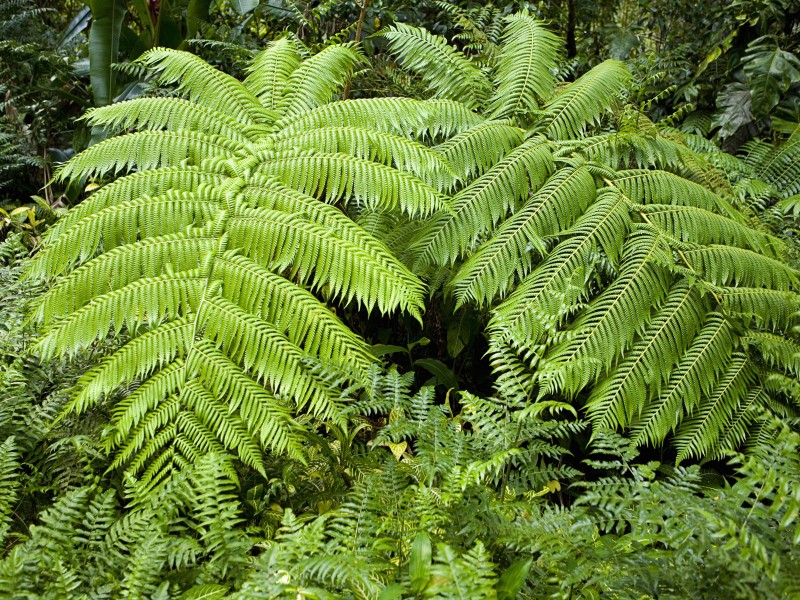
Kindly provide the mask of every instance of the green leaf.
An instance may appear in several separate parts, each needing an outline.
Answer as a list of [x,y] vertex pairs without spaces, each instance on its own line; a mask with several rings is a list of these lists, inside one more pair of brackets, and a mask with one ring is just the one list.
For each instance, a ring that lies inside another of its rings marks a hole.
[[91,5],[93,20],[89,37],[90,78],[96,106],[104,106],[110,104],[115,94],[116,77],[111,65],[118,60],[120,38],[123,21],[127,12],[127,6],[125,0],[92,0]]
[[421,593],[427,585],[431,576],[432,552],[432,547],[430,539],[426,533],[422,532],[417,535],[412,544],[409,561],[409,576],[412,587],[417,593]]
[[458,383],[456,375],[441,361],[437,359],[430,359],[424,358],[414,361],[414,366],[423,368],[433,375],[438,384],[443,385],[449,389],[458,389]]
[[511,564],[501,575],[496,585],[497,595],[497,600],[515,600],[522,586],[527,578],[532,563],[532,559],[520,559]]

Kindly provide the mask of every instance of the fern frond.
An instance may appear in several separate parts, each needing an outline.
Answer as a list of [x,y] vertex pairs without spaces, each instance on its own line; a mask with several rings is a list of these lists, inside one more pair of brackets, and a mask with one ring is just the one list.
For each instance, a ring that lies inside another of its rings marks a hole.
[[433,149],[441,154],[452,167],[457,177],[466,180],[476,176],[480,176],[523,142],[525,131],[512,125],[507,121],[492,120],[481,123],[461,132],[435,147]]
[[756,326],[787,331],[796,320],[800,305],[800,297],[796,293],[763,288],[730,287],[715,289],[715,295],[720,298],[725,311],[739,316],[746,325],[750,325],[751,321],[755,322]]
[[650,204],[636,208],[648,221],[655,224],[673,237],[683,241],[701,244],[722,244],[743,247],[774,258],[782,256],[785,249],[785,243],[775,236],[752,229],[733,220],[701,208],[688,206]]
[[303,61],[291,74],[285,82],[277,109],[283,118],[306,113],[313,108],[330,102],[335,94],[343,87],[356,65],[362,61],[363,57],[352,44],[329,45],[318,53]]
[[[304,281],[311,281],[317,286],[327,285],[330,293],[346,302],[353,301],[370,309],[376,306],[383,314],[397,308],[418,317],[423,307],[423,285],[403,268],[392,268],[356,244],[337,237],[327,230],[296,215],[262,209],[243,209],[227,222],[227,231],[231,245],[241,249],[244,254],[256,262],[277,269],[291,268],[293,275]],[[399,287],[409,283],[411,287]]]
[[188,52],[164,48],[155,48],[144,53],[137,61],[156,73],[157,81],[161,84],[177,84],[177,90],[190,101],[223,113],[240,122],[252,125],[272,123],[274,115],[264,108],[255,96],[248,91],[238,80],[216,69],[200,58]]
[[187,164],[198,165],[205,159],[224,154],[233,156],[246,150],[245,144],[217,135],[208,135],[197,131],[181,130],[179,131],[141,131],[108,139],[88,148],[60,167],[55,176],[61,181],[83,177],[101,177],[107,174],[117,175],[121,172],[134,167],[140,170],[147,170],[162,167],[175,167]]
[[[179,189],[186,192],[193,192],[204,184],[211,188],[220,186],[225,178],[223,175],[212,171],[190,166],[180,166],[136,172],[118,179],[93,192],[90,196],[65,214],[46,231],[44,237],[44,245],[60,236],[64,231],[82,219],[115,204],[148,196],[151,197],[160,196],[173,189]],[[31,266],[30,277],[51,277],[52,273],[45,274],[36,268],[38,262],[34,261]]]
[[497,58],[494,77],[497,87],[488,109],[493,118],[502,118],[527,117],[540,106],[537,102],[549,100],[555,88],[555,78],[553,74],[560,58],[563,44],[559,37],[550,32],[543,24],[530,16],[526,11],[508,16],[503,34],[502,45]]
[[217,135],[236,142],[247,143],[249,139],[238,121],[226,113],[203,106],[183,99],[170,97],[145,97],[125,101],[102,107],[90,109],[83,118],[90,126],[104,126],[115,132],[132,128],[140,130],[156,130],[165,129],[170,131],[189,130],[203,131],[206,135],[213,136]]
[[451,283],[458,301],[457,307],[471,300],[479,305],[491,302],[495,297],[504,295],[517,277],[524,277],[529,272],[534,260],[534,251],[544,256],[547,250],[544,239],[568,228],[572,222],[595,198],[595,181],[584,166],[576,168],[565,168],[558,171],[513,215],[462,265]]
[[552,156],[548,142],[540,137],[533,137],[515,149],[483,175],[453,197],[452,211],[441,212],[432,218],[425,232],[412,248],[419,258],[419,263],[441,265],[452,264],[456,259],[474,245],[478,236],[491,230],[502,217],[518,202],[527,197],[530,191],[538,189],[553,169]]
[[445,198],[434,189],[412,175],[385,165],[341,153],[331,154],[306,152],[298,155],[279,156],[260,164],[259,173],[275,177],[290,187],[312,196],[322,196],[330,202],[353,198],[357,204],[372,208],[397,208],[410,215],[426,216],[447,205]]
[[247,68],[248,75],[243,83],[250,93],[257,97],[263,106],[269,110],[277,110],[283,98],[287,83],[292,73],[301,65],[301,58],[293,38],[287,37],[281,39],[268,42],[265,49],[254,58]]
[[652,320],[644,332],[615,368],[595,386],[586,403],[587,412],[591,420],[603,427],[626,427],[635,417],[639,417],[648,401],[657,396],[688,345],[702,325],[707,308],[697,291],[683,280],[673,286],[662,307]]
[[797,271],[781,261],[749,250],[730,246],[711,245],[699,248],[687,248],[682,252],[690,266],[713,284],[723,286],[732,283],[746,287],[765,287],[781,291],[787,291],[797,286],[798,280]]
[[[193,225],[203,226],[221,211],[218,203],[222,197],[212,188],[205,188],[194,193],[185,193],[170,191],[159,197],[153,198],[145,197],[112,205],[92,215],[87,216],[76,222],[51,241],[39,255],[31,267],[31,274],[41,274],[48,277],[56,276],[93,257],[101,245],[104,250],[111,250],[120,246],[134,243],[138,239],[175,234],[189,240],[198,234],[182,233]],[[149,246],[145,245],[138,247],[145,252]],[[153,248],[158,249],[158,241]]]
[[680,423],[685,412],[700,404],[702,398],[710,394],[720,373],[729,364],[734,342],[732,330],[725,318],[716,313],[711,313],[700,331],[673,370],[665,388],[656,400],[647,404],[639,417],[632,424],[632,431],[636,445],[661,443],[672,430]]
[[456,181],[455,174],[444,157],[422,144],[401,136],[358,127],[324,127],[301,133],[294,133],[287,137],[277,135],[275,150],[307,149],[322,153],[331,154],[342,153],[377,162],[413,174],[429,185],[441,191],[452,188]]
[[563,321],[576,304],[587,295],[586,283],[592,274],[595,249],[599,244],[612,258],[618,251],[618,240],[625,235],[630,225],[627,202],[622,194],[607,191],[600,197],[568,232],[572,235],[554,248],[542,264],[529,275],[508,298],[495,309],[489,325],[492,334],[515,340],[517,344],[524,345],[536,344],[544,333]]
[[142,324],[156,323],[166,316],[184,315],[195,310],[199,304],[205,280],[198,269],[174,274],[170,273],[156,277],[141,279],[122,288],[97,297],[51,327],[35,346],[35,351],[45,360],[56,355],[73,355],[98,339],[103,339],[111,331],[118,333],[124,326],[131,330]]
[[308,112],[280,120],[275,125],[276,129],[287,134],[301,132],[316,128],[337,126],[346,127],[367,127],[377,131],[418,138],[441,135],[448,136],[481,123],[484,119],[459,102],[444,100],[431,100],[423,101],[406,98],[371,98],[347,100],[329,103]]
[[548,393],[558,390],[572,396],[592,381],[596,381],[631,344],[637,333],[650,319],[650,309],[661,302],[669,288],[669,273],[665,267],[671,260],[666,251],[663,239],[648,232],[638,232],[630,236],[626,243],[623,266],[615,281],[600,294],[572,324],[565,340],[552,348],[545,356],[540,368],[544,391]]
[[583,136],[587,125],[595,124],[606,110],[619,98],[629,85],[631,75],[624,63],[609,59],[596,66],[554,96],[543,108],[543,123],[547,135],[553,139],[566,139]]
[[420,76],[425,84],[439,97],[458,101],[470,108],[477,108],[489,93],[489,84],[482,72],[459,50],[449,45],[444,38],[431,34],[426,30],[401,23],[397,23],[379,34],[389,41],[390,52],[399,56],[402,66]]
[[20,454],[13,435],[0,442],[0,491],[0,527],[0,543],[4,543],[11,526],[11,517],[15,509],[18,494],[17,489],[19,482],[19,466]]
[[744,222],[743,216],[718,195],[699,184],[665,171],[649,170],[631,170],[627,171],[619,171],[613,181],[613,185],[624,192],[633,202],[641,204],[668,204],[700,208],[712,212],[720,212],[740,222]]
[[677,431],[674,440],[674,445],[678,451],[677,462],[693,457],[702,457],[715,449],[722,433],[731,422],[731,417],[736,414],[741,402],[745,400],[750,387],[755,379],[755,373],[746,355],[734,354],[729,364],[709,397],[701,403],[692,417],[685,419]]
[[800,345],[791,340],[773,333],[750,331],[741,339],[746,347],[754,347],[759,353],[766,364],[772,368],[782,370],[800,379]]

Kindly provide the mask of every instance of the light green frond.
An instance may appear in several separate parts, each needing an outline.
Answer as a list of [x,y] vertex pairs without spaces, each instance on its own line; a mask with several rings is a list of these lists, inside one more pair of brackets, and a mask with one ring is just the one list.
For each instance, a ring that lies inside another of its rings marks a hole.
[[113,443],[109,439],[109,449],[118,448],[114,461],[109,468],[113,469],[124,465],[133,455],[138,453],[144,446],[146,451],[138,460],[143,463],[174,438],[177,432],[176,418],[181,411],[180,399],[175,395],[171,395],[165,400],[159,403],[145,415],[134,429],[127,430],[123,436],[119,436]]
[[5,543],[12,524],[12,518],[17,504],[19,480],[19,470],[21,455],[14,437],[10,436],[0,443],[0,484],[2,491],[0,495],[0,543]]
[[733,348],[733,333],[726,319],[717,313],[710,313],[704,325],[672,372],[666,386],[656,399],[646,404],[641,416],[632,422],[632,431],[636,445],[650,444],[655,445],[661,443],[680,422],[685,413],[700,404],[703,397],[710,394],[720,373],[728,366]]
[[505,294],[516,278],[524,277],[531,270],[536,254],[545,255],[547,251],[544,239],[568,228],[574,219],[579,215],[594,201],[596,189],[594,179],[587,169],[582,166],[577,168],[569,167],[559,170],[516,212],[469,258],[459,270],[451,284],[458,300],[458,306],[472,300],[480,305],[490,303],[496,296]]
[[603,427],[615,428],[627,426],[635,417],[639,417],[649,400],[658,396],[674,367],[701,326],[708,308],[696,290],[685,281],[681,281],[673,286],[662,307],[654,317],[644,332],[615,368],[595,386],[586,403],[587,412],[592,421]]
[[744,146],[745,156],[745,163],[753,169],[756,177],[769,183],[779,190],[782,198],[785,198],[800,193],[800,168],[796,165],[800,164],[800,138],[793,138],[777,148],[771,144],[757,140],[750,142]]
[[667,204],[696,207],[712,212],[721,212],[735,220],[742,222],[745,221],[740,213],[731,208],[729,204],[713,192],[701,185],[669,172],[654,170],[630,170],[619,171],[613,182],[613,186],[624,192],[633,202],[641,204]]
[[165,131],[143,131],[110,138],[88,148],[60,167],[55,176],[61,181],[83,177],[99,177],[109,174],[115,175],[121,172],[134,167],[140,170],[154,169],[160,167],[175,167],[189,164],[198,165],[205,159],[220,155],[234,156],[245,150],[246,145],[221,136],[207,134],[195,131],[182,130],[177,132]]
[[708,454],[708,458],[715,459],[723,459],[724,453],[734,451],[743,445],[751,436],[751,427],[764,413],[764,406],[770,404],[770,397],[764,386],[752,386],[743,401],[740,401],[726,426],[719,436],[719,440],[714,446],[714,450]]
[[301,58],[293,38],[288,37],[268,42],[264,50],[255,57],[247,69],[248,75],[244,82],[244,86],[259,99],[262,105],[269,110],[277,110],[283,98],[283,94],[290,76],[301,65]]
[[635,208],[650,222],[661,228],[671,236],[680,240],[700,244],[724,244],[746,248],[776,258],[781,257],[785,249],[785,243],[778,238],[743,225],[736,221],[701,208],[690,206],[650,204]]
[[[334,231],[336,236],[369,252],[372,258],[380,262],[388,269],[394,272],[393,278],[405,281],[405,285],[410,289],[417,289],[424,294],[421,282],[401,264],[397,260],[380,237],[356,224],[337,207],[320,202],[314,198],[296,190],[285,186],[274,179],[255,174],[250,176],[241,191],[244,199],[251,206],[295,214],[301,214],[311,221]],[[387,243],[392,238],[386,238]]]
[[467,129],[485,120],[458,101],[434,100],[423,101],[406,98],[370,98],[332,102],[305,113],[282,119],[275,124],[276,129],[286,134],[296,133],[322,127],[367,127],[374,130],[409,137],[422,138],[426,136],[433,137],[440,134],[448,137],[453,134]]
[[678,166],[689,151],[687,148],[658,134],[645,134],[637,132],[615,131],[575,140],[569,139],[560,144],[558,153],[566,155],[578,152],[588,160],[604,164],[612,168],[624,168],[634,165],[640,168],[652,167],[663,168]]
[[370,309],[376,306],[383,314],[398,308],[418,317],[424,305],[423,300],[424,288],[421,283],[398,263],[386,264],[359,246],[336,236],[330,231],[295,215],[262,209],[244,209],[227,223],[227,229],[231,247],[241,248],[244,253],[257,263],[279,269],[291,268],[293,275],[304,281],[312,281],[316,287],[326,286],[328,292],[346,302],[353,301]]
[[[81,376],[76,386],[77,390],[65,411],[80,414],[93,405],[103,396],[136,379],[141,379],[154,372],[164,369],[166,365],[174,365],[173,361],[184,356],[193,343],[194,324],[189,317],[183,317],[159,325],[132,340]],[[175,390],[159,387],[160,399]],[[119,409],[124,402],[117,405]],[[135,419],[133,425],[139,420]]]
[[795,323],[800,306],[800,297],[796,293],[763,288],[728,287],[715,289],[715,294],[721,301],[725,311],[739,316],[748,327],[753,320],[756,326],[784,331],[788,330],[791,325]]
[[487,353],[495,377],[494,386],[500,397],[505,398],[513,402],[528,402],[533,395],[536,382],[532,372],[532,368],[538,360],[539,356],[534,352],[523,350],[519,352],[508,343],[493,336],[489,340],[489,349]]
[[527,117],[540,106],[537,102],[549,100],[555,88],[555,78],[553,74],[559,62],[563,45],[561,39],[546,28],[544,24],[530,16],[526,11],[508,16],[504,31],[502,44],[496,63],[494,78],[497,86],[489,108],[493,118],[502,118]]
[[214,297],[205,299],[201,306],[198,318],[205,328],[204,338],[211,341],[227,356],[253,377],[266,384],[279,395],[293,398],[298,410],[302,409],[308,404],[311,412],[323,418],[335,420],[339,417],[340,409],[337,400],[333,398],[324,383],[305,367],[301,349],[294,345],[271,324],[248,313],[224,298]]
[[793,341],[782,336],[767,332],[750,331],[741,339],[746,347],[754,347],[768,365],[772,368],[782,370],[800,379],[800,345]]
[[304,114],[315,107],[329,103],[344,85],[356,66],[363,58],[352,44],[344,45],[329,45],[318,53],[303,61],[291,74],[284,85],[278,109],[284,119],[293,115]]
[[515,148],[523,142],[524,134],[523,130],[512,125],[507,121],[486,121],[470,128],[452,137],[445,142],[434,147],[452,167],[457,177],[466,180],[482,175]]
[[408,173],[380,164],[345,154],[328,154],[307,152],[299,155],[280,156],[262,163],[258,169],[261,174],[275,177],[290,187],[312,196],[326,198],[329,202],[352,199],[358,204],[371,208],[397,208],[412,216],[426,216],[446,206],[446,199],[433,188]]
[[48,243],[31,268],[31,272],[48,278],[59,275],[92,257],[100,246],[106,251],[147,238],[172,234],[183,234],[191,238],[191,233],[184,233],[189,226],[203,226],[221,211],[216,203],[221,198],[213,188],[204,188],[194,193],[185,193],[172,191],[155,198],[145,197],[112,205],[75,223]]
[[674,445],[678,451],[677,463],[691,457],[702,457],[712,452],[716,447],[722,433],[729,424],[742,403],[747,397],[748,392],[755,379],[755,373],[746,355],[734,354],[721,378],[708,398],[702,401],[690,418],[684,420],[675,435]]
[[222,281],[223,295],[251,314],[271,323],[295,345],[324,361],[346,365],[365,373],[373,359],[365,342],[354,334],[323,304],[307,291],[245,258],[231,253],[225,253],[215,259],[212,277]]
[[[95,214],[112,205],[147,196],[153,197],[162,195],[171,190],[176,189],[186,192],[193,192],[204,184],[210,187],[220,187],[225,178],[217,173],[190,166],[181,166],[135,172],[106,185],[97,190],[79,204],[71,209],[48,229],[44,237],[45,246],[74,224],[87,216]],[[43,274],[37,270],[35,261],[30,275],[37,277]]]
[[622,269],[613,283],[588,305],[584,312],[573,322],[565,336],[565,340],[549,350],[540,367],[543,393],[551,393],[558,390],[572,397],[584,387],[597,379],[629,348],[638,332],[650,321],[650,309],[659,304],[668,291],[671,276],[665,266],[670,260],[662,238],[647,232],[639,232],[630,236],[626,243]]
[[244,374],[241,369],[207,341],[201,339],[192,349],[191,361],[187,365],[187,371],[197,375],[205,388],[218,399],[225,398],[225,411],[230,414],[238,413],[240,419],[250,436],[254,437],[262,447],[277,454],[286,453],[295,458],[302,459],[304,453],[302,445],[302,430],[292,417],[291,410],[287,402],[278,399],[270,394],[259,384]]
[[224,113],[239,122],[250,125],[254,124],[271,123],[274,119],[274,115],[260,104],[257,98],[244,87],[241,82],[215,68],[197,56],[187,52],[163,48],[155,48],[144,53],[137,61],[142,63],[157,74],[157,81],[162,84],[176,84],[179,92],[193,102]]
[[57,355],[73,355],[98,339],[104,339],[110,330],[118,333],[124,326],[133,331],[138,325],[157,323],[165,317],[182,316],[197,309],[206,279],[196,270],[174,274],[167,274],[156,277],[141,279],[123,288],[109,292],[94,299],[47,330],[35,347],[35,351],[45,360]]
[[184,363],[183,358],[177,358],[171,363],[166,365],[146,380],[130,394],[117,403],[113,410],[110,423],[112,427],[105,434],[104,444],[107,452],[120,446],[128,435],[137,428],[140,422],[152,411],[160,409],[164,400],[178,393],[185,380]]
[[493,229],[496,223],[531,192],[539,188],[554,168],[549,143],[541,137],[533,137],[515,149],[488,171],[454,196],[451,211],[441,212],[431,219],[427,230],[415,244],[413,250],[419,258],[419,263],[441,265],[452,264],[456,259],[474,245],[479,236]]
[[177,272],[200,268],[206,259],[220,244],[204,230],[196,230],[192,232],[173,234],[144,239],[136,243],[115,247],[61,278],[37,301],[34,318],[45,326],[53,320],[70,314],[94,298],[112,290],[119,289],[143,277],[155,277],[170,269]]
[[519,345],[536,344],[545,332],[553,329],[563,321],[588,292],[586,284],[592,274],[596,246],[606,247],[606,254],[614,256],[620,252],[620,243],[630,226],[627,202],[620,193],[606,192],[594,203],[569,232],[571,236],[553,249],[544,262],[527,277],[509,297],[494,310],[488,329],[495,335],[514,340]]
[[456,100],[471,108],[479,107],[490,91],[490,85],[482,72],[460,51],[447,43],[444,38],[431,34],[426,30],[401,23],[397,23],[379,34],[388,40],[390,52],[398,56],[403,67],[417,74],[437,97]]
[[628,87],[632,75],[623,62],[609,59],[596,66],[560,91],[544,106],[543,122],[548,136],[554,139],[566,139],[583,136],[587,125],[597,123],[604,112],[609,109]]
[[[225,384],[229,379],[220,381],[220,376],[215,367],[219,367],[210,355],[202,355],[198,352],[191,355],[203,361],[200,379],[193,378],[182,387],[180,396],[182,401],[225,449],[235,452],[243,463],[252,467],[266,477],[263,468],[263,456],[260,448],[239,415],[232,411],[204,386],[205,381],[215,387]],[[186,363],[187,372],[197,373],[197,366]]]
[[714,284],[724,286],[732,283],[746,287],[765,287],[781,291],[786,291],[797,286],[799,273],[783,262],[746,249],[728,246],[711,245],[705,247],[683,250],[682,254],[688,262],[690,267]]
[[210,136],[217,135],[245,144],[248,140],[240,123],[226,113],[179,98],[169,97],[143,97],[89,110],[83,118],[91,126],[104,126],[116,132],[132,128],[140,130],[155,130],[164,129],[172,131],[187,130],[201,131]]
[[411,173],[439,191],[452,188],[456,182],[456,176],[445,157],[420,143],[401,136],[359,127],[324,127],[301,133],[294,133],[287,137],[279,134],[276,138],[275,149],[279,151],[292,149],[309,150],[330,154],[342,153],[377,162]]

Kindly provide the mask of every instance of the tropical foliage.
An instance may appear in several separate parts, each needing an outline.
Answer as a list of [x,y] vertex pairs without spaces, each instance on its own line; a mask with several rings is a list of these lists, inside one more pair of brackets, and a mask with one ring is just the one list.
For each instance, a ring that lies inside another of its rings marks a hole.
[[[0,213],[5,230],[0,245],[0,390],[0,595],[12,598],[595,598],[785,598],[800,594],[800,555],[798,277],[800,137],[776,116],[793,88],[792,77],[764,67],[764,39],[745,52],[750,99],[770,105],[758,123],[726,133],[712,115],[676,99],[669,66],[648,61],[644,47],[677,45],[680,33],[609,52],[621,60],[576,55],[600,41],[575,27],[579,1],[566,3],[566,42],[531,11],[450,3],[398,11],[414,18],[399,23],[384,3],[222,3],[244,20],[232,31],[198,24],[209,15],[209,3],[132,5],[94,1],[88,52],[95,104],[75,126],[92,142],[46,177],[48,189],[66,189]],[[217,39],[142,50],[180,29],[181,36],[203,32]],[[112,104],[117,74],[137,82]],[[79,39],[91,12],[84,8],[68,27]],[[117,49],[132,39],[128,66],[112,65]],[[622,7],[602,2],[595,14],[619,17]],[[270,37],[257,52],[247,35]],[[276,22],[295,30],[274,35]]]

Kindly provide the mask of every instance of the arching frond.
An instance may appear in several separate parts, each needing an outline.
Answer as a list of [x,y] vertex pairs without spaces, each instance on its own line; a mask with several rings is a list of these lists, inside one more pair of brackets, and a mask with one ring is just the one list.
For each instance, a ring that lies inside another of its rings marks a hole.
[[224,113],[244,124],[256,124],[269,123],[274,119],[274,115],[261,106],[257,98],[252,94],[234,78],[218,70],[200,58],[188,52],[164,48],[156,48],[143,53],[138,61],[156,73],[158,82],[162,84],[177,84],[177,90],[192,102]]
[[688,262],[689,266],[715,285],[723,285],[733,284],[748,287],[765,287],[783,291],[796,287],[799,273],[782,261],[745,249],[728,246],[711,245],[706,247],[684,249],[682,254]]
[[466,261],[451,282],[459,304],[471,301],[482,304],[491,302],[493,298],[506,292],[516,277],[524,277],[532,266],[535,254],[545,255],[547,251],[544,239],[567,229],[595,198],[595,180],[584,166],[576,168],[567,167],[558,171],[513,215]]
[[210,136],[217,135],[237,142],[246,143],[248,138],[238,121],[226,113],[197,104],[183,99],[171,97],[145,97],[125,101],[98,108],[90,109],[83,118],[91,126],[104,126],[116,132],[132,128],[143,130],[153,130],[166,129],[171,131],[186,130],[202,131]]
[[326,154],[342,153],[382,163],[413,174],[429,185],[441,191],[452,188],[456,181],[456,176],[445,157],[420,143],[401,136],[359,127],[324,127],[301,133],[294,133],[289,136],[277,136],[275,150],[312,149]]
[[557,139],[566,139],[580,136],[584,133],[586,126],[597,122],[601,116],[621,95],[627,89],[631,75],[624,63],[609,59],[596,66],[554,96],[544,108],[543,122],[548,136]]
[[311,109],[331,101],[335,93],[341,89],[357,64],[363,59],[352,44],[327,46],[317,54],[303,61],[291,74],[285,82],[277,109],[284,118],[305,113]]
[[613,185],[622,190],[636,203],[669,204],[698,207],[712,212],[720,212],[737,221],[744,223],[745,217],[727,201],[704,186],[669,172],[652,170],[619,171]]
[[701,457],[707,454],[717,445],[721,434],[731,422],[742,402],[746,400],[749,389],[755,378],[755,373],[747,357],[741,354],[734,354],[725,371],[709,396],[695,409],[695,413],[683,422],[676,433],[674,444],[678,451],[678,462],[690,457]]
[[349,127],[368,127],[375,130],[399,135],[418,137],[442,135],[448,136],[481,123],[484,119],[459,102],[444,100],[431,100],[423,101],[406,98],[371,98],[346,100],[327,104],[305,113],[279,120],[276,124],[277,129],[285,133],[300,132],[315,128],[336,126]]
[[649,322],[651,307],[660,303],[668,291],[669,273],[665,267],[670,261],[664,242],[659,236],[644,231],[631,235],[626,243],[623,267],[616,279],[598,296],[572,324],[563,341],[552,348],[545,356],[540,369],[544,392],[551,393],[557,390],[572,396],[591,382],[596,381],[631,344],[639,330]]
[[553,74],[558,63],[562,49],[562,43],[559,37],[550,32],[541,22],[533,18],[526,12],[520,12],[509,16],[504,30],[502,44],[496,63],[495,78],[497,87],[488,109],[494,118],[501,118],[521,116],[525,118],[539,107],[539,102],[549,100],[555,88],[555,78]]
[[287,83],[292,73],[301,65],[301,58],[294,41],[290,36],[281,39],[268,42],[265,49],[254,58],[247,69],[248,75],[244,82],[244,86],[255,96],[259,99],[262,105],[269,110],[277,110],[283,98]]
[[725,310],[737,316],[746,326],[755,321],[755,326],[787,331],[796,320],[800,309],[800,297],[797,293],[764,288],[729,287],[715,289],[715,296],[720,299]]
[[750,331],[742,338],[745,346],[755,348],[767,364],[772,368],[782,370],[800,379],[800,344],[773,333]]
[[544,262],[531,273],[508,298],[494,310],[489,329],[493,335],[512,340],[519,345],[529,346],[538,343],[544,332],[552,330],[561,323],[588,293],[586,283],[592,275],[595,249],[599,246],[616,252],[617,240],[624,236],[630,226],[627,203],[621,194],[610,192],[602,195],[568,233],[573,234],[553,249]]
[[433,188],[408,173],[364,159],[341,153],[331,154],[307,152],[300,154],[276,157],[259,165],[259,173],[277,178],[287,185],[312,196],[321,196],[330,201],[354,199],[357,204],[372,208],[398,208],[410,215],[426,216],[445,206],[445,198]]
[[442,154],[459,178],[466,179],[481,175],[523,142],[524,131],[506,121],[496,121],[492,120],[478,124],[452,137],[442,144],[435,146],[434,150]]
[[694,339],[680,361],[673,370],[665,388],[657,398],[645,406],[640,417],[635,419],[631,426],[637,444],[660,444],[681,421],[684,414],[700,404],[703,397],[711,394],[718,376],[729,364],[734,342],[731,328],[727,321],[719,314],[711,313],[703,327]]
[[535,190],[543,183],[553,168],[549,143],[542,138],[534,137],[523,143],[488,171],[453,197],[452,211],[442,211],[431,219],[427,230],[413,248],[422,263],[444,265],[452,262],[474,244],[478,236],[488,231],[518,202],[526,197],[530,191]]
[[682,241],[704,244],[724,244],[742,247],[776,258],[782,255],[785,249],[785,243],[775,236],[755,230],[740,223],[702,208],[690,206],[649,204],[636,208],[649,222],[655,224],[672,236]]
[[489,92],[489,83],[481,71],[465,56],[457,49],[449,45],[445,39],[434,35],[423,29],[401,23],[397,23],[379,34],[388,40],[390,51],[399,56],[403,67],[419,75],[428,87],[439,97],[458,101],[471,108],[479,106]]
[[635,417],[639,417],[646,406],[653,397],[658,397],[663,386],[688,345],[702,324],[707,308],[696,290],[684,281],[679,281],[672,289],[658,312],[637,341],[614,369],[595,386],[585,406],[590,418],[601,426],[613,428],[627,426]]
[[108,139],[86,149],[59,168],[56,177],[62,180],[84,176],[98,177],[108,174],[116,175],[123,171],[135,167],[141,171],[163,167],[177,167],[187,164],[198,165],[205,159],[222,154],[234,156],[246,148],[243,144],[218,135],[209,135],[195,131],[181,130],[176,132],[168,131],[142,131]]

